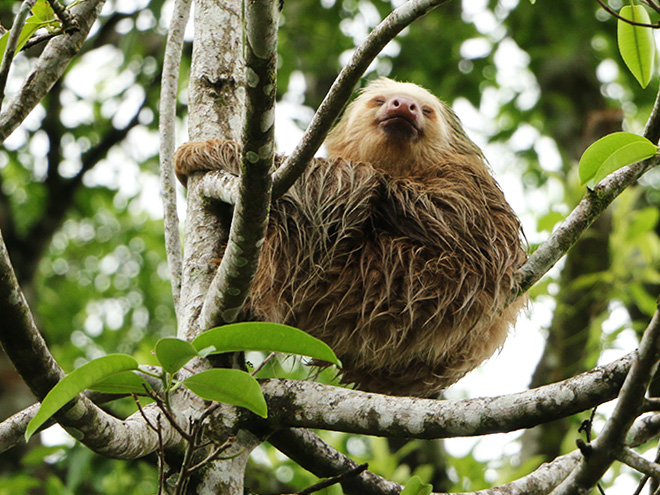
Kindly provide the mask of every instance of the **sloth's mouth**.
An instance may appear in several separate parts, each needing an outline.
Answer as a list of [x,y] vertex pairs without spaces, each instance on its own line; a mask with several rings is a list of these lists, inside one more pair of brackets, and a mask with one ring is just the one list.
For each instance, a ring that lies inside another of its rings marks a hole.
[[396,139],[413,139],[418,137],[421,132],[416,121],[406,115],[395,114],[393,115],[389,115],[379,121],[378,126],[389,136]]

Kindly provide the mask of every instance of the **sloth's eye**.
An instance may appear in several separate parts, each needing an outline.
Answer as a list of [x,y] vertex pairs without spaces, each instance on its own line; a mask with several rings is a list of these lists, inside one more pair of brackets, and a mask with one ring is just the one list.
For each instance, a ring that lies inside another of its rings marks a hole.
[[382,106],[385,102],[385,98],[379,97],[378,97],[373,100],[373,101],[376,106]]
[[423,107],[422,110],[423,114],[427,117],[431,117],[432,116],[434,112],[432,111],[434,110],[429,107]]

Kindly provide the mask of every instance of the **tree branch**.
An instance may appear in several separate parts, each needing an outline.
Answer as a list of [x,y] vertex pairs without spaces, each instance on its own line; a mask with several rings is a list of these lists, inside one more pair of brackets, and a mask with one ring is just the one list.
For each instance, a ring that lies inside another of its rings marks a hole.
[[223,170],[214,170],[204,173],[200,180],[199,188],[204,197],[223,202],[230,205],[235,205],[238,201],[240,185],[240,181],[237,176]]
[[262,381],[262,388],[267,399],[269,414],[269,426],[280,426],[316,428],[360,434],[413,438],[442,438],[481,435],[528,428],[586,410],[616,397],[636,354],[632,353],[614,362],[560,382],[511,395],[463,400],[439,400],[389,396],[335,387],[311,382],[280,380],[275,379]]
[[245,55],[247,84],[246,120],[243,136],[243,149],[238,200],[234,209],[228,241],[221,263],[206,295],[200,318],[200,327],[204,329],[235,321],[246,300],[256,269],[267,226],[272,183],[270,174],[274,161],[274,119],[276,94],[277,38],[279,14],[276,1],[270,0],[256,0],[246,3]]
[[[354,461],[327,444],[317,435],[309,430],[293,428],[279,431],[270,436],[269,442],[303,467],[319,477],[327,477],[337,475],[357,465]],[[474,495],[545,495],[565,479],[580,461],[581,453],[577,449],[569,454],[558,457],[551,462],[545,463],[528,475],[502,486],[470,493]],[[399,485],[367,471],[343,486],[346,492],[355,495],[398,495],[403,487]],[[627,441],[626,446],[633,447],[646,443],[657,436],[657,426],[638,420],[635,425],[637,431],[633,442]],[[461,495],[471,495],[465,492]]]
[[[241,0],[195,0],[195,37],[193,45],[193,61],[191,69],[189,99],[189,127],[191,140],[198,141],[220,137],[240,143],[238,134],[244,123],[244,102],[246,77],[243,58],[243,25]],[[184,255],[184,269],[180,302],[179,337],[190,340],[207,327],[200,315],[217,268],[214,261],[222,256],[222,245],[227,239],[226,234],[230,209],[224,205],[211,203],[200,194],[200,174],[194,174],[188,179],[187,214]],[[236,455],[228,460],[215,460],[208,466],[193,475],[193,479],[204,493],[242,494],[245,469],[250,452],[262,441],[245,431],[235,430],[236,418],[235,408],[225,407],[228,411],[219,415],[220,427],[224,427],[234,445]],[[173,403],[173,408],[184,412],[192,419],[198,418],[202,411],[186,402]],[[186,367],[195,371],[209,365],[207,360],[199,360]]]
[[[359,464],[324,442],[318,435],[307,429],[296,429],[279,430],[269,437],[268,441],[279,450],[301,466],[319,477],[333,477],[350,470],[358,467]],[[397,495],[401,492],[402,486],[379,476],[367,470],[352,479],[342,483],[342,487],[348,493],[353,493],[363,495]]]
[[633,424],[629,430],[626,437],[626,445],[634,447],[641,445],[646,441],[646,437],[649,435],[656,437],[660,435],[660,414],[652,414],[637,419]]
[[[40,404],[36,403],[11,416],[0,423],[0,453],[4,452],[24,441],[26,428],[29,421],[37,414]],[[46,422],[44,427],[50,426],[52,422]]]
[[172,158],[175,147],[176,106],[178,99],[178,83],[185,29],[187,24],[192,0],[176,0],[166,43],[161,83],[161,90],[159,116],[160,156],[160,176],[163,200],[165,245],[167,258],[170,269],[171,282],[175,311],[178,319],[182,272],[182,253],[176,199],[176,182],[174,176]]
[[[36,403],[0,422],[0,454],[24,441],[24,437],[29,421],[37,414],[40,404]],[[120,394],[112,394],[89,391],[85,391],[84,395],[90,399],[95,404],[103,404],[125,396]],[[141,374],[142,378],[146,380],[154,390],[162,391],[162,382],[148,374]],[[50,418],[39,430],[40,431],[50,426],[55,423],[54,418]],[[149,371],[152,373],[157,370],[150,366],[142,366],[141,368]]]
[[387,44],[403,29],[439,5],[449,0],[410,0],[392,12],[371,32],[367,38],[355,51],[350,61],[342,70],[316,112],[301,141],[292,154],[273,175],[273,199],[277,199],[285,193],[302,173],[309,162],[323,142],[327,134],[351,95],[354,88],[370,64]]
[[76,18],[79,29],[68,32],[49,41],[44,50],[25,80],[21,88],[0,114],[0,142],[4,141],[23,121],[32,110],[44,97],[55,82],[61,77],[70,61],[81,48],[92,26],[99,14],[105,0],[88,0],[80,3],[71,9],[71,14]]
[[[269,441],[287,456],[319,477],[335,476],[358,466],[355,462],[324,442],[313,432],[302,429],[281,430],[271,436]],[[543,465],[528,475],[505,485],[475,492],[462,493],[462,495],[543,495],[563,480],[577,463],[580,457],[578,450]],[[403,487],[397,483],[385,479],[369,471],[365,471],[358,476],[342,483],[342,487],[346,493],[357,495],[398,495]]]
[[616,452],[616,458],[621,462],[636,470],[641,473],[653,478],[657,481],[660,481],[660,466],[656,463],[649,461],[638,454],[631,449],[626,447],[624,447]]

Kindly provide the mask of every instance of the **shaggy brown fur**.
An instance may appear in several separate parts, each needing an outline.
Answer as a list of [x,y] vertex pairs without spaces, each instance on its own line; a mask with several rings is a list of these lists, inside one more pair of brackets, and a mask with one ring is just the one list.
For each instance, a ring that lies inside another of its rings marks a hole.
[[[452,384],[489,357],[502,345],[523,301],[504,307],[514,285],[514,273],[525,259],[519,222],[488,170],[481,152],[466,136],[452,110],[417,85],[381,79],[371,84],[348,108],[326,142],[331,159],[315,159],[294,187],[273,205],[268,233],[247,309],[250,318],[292,324],[329,343],[343,363],[343,380],[365,390],[401,395],[430,396]],[[177,173],[183,177],[195,170],[219,167],[236,171],[239,152],[234,142],[211,141],[185,145],[176,154]]]

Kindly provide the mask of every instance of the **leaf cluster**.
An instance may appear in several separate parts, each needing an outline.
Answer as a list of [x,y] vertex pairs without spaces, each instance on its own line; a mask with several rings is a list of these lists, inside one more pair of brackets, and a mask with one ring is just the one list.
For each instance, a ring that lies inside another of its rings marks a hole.
[[[215,354],[251,350],[297,354],[310,357],[333,364],[339,364],[334,352],[323,342],[298,329],[280,324],[260,322],[244,322],[211,329],[199,336],[191,343],[175,338],[165,338],[158,341],[155,347],[155,355],[163,370],[163,374],[154,376],[162,380],[164,387],[164,403],[168,402],[168,394],[180,386],[184,386],[203,399],[244,407],[263,417],[267,417],[267,406],[258,382],[245,371],[233,369],[210,369],[190,376],[178,382],[174,377],[190,360]],[[73,371],[61,380],[43,400],[38,412],[28,425],[25,433],[26,441],[51,417],[71,400],[86,389],[115,394],[141,394],[152,388],[140,374],[138,362],[131,356],[123,354],[112,354],[92,360]]]

